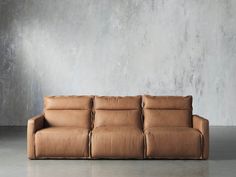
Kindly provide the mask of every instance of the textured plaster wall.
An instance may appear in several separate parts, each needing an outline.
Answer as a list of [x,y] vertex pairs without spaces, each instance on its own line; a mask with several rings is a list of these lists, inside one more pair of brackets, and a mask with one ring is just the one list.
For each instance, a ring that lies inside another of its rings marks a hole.
[[236,0],[230,0],[0,0],[0,125],[26,125],[27,118],[41,112],[43,107],[42,98],[46,95],[94,94],[103,95],[133,95],[142,94],[165,95],[194,95],[194,112],[206,117],[210,120],[211,125],[236,125]]

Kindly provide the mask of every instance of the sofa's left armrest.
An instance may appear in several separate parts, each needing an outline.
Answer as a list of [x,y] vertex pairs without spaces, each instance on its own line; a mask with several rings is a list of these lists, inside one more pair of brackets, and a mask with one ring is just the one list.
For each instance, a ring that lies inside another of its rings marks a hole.
[[208,159],[209,155],[209,122],[208,120],[201,117],[197,115],[193,115],[193,128],[194,128],[198,130],[202,133],[203,137],[203,153],[202,158],[204,159]]
[[40,115],[36,116],[28,120],[27,129],[27,154],[29,159],[35,159],[35,143],[34,139],[35,139],[34,137],[36,132],[44,127],[44,119],[45,121],[44,115]]

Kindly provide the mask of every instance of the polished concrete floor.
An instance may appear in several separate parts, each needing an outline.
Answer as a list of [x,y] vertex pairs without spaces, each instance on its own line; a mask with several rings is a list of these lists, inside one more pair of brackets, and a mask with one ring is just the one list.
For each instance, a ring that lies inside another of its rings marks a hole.
[[87,177],[152,177],[156,176],[165,177],[206,177],[210,176],[215,177],[236,177],[236,127],[210,127],[210,159],[206,161],[196,160],[32,160],[28,160],[26,156],[26,127],[0,127],[0,177],[48,177],[80,177],[78,176]]

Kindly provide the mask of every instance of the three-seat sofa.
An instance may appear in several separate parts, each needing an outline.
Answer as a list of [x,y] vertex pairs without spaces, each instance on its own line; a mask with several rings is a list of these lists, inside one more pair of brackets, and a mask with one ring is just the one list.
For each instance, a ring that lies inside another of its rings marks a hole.
[[45,97],[44,102],[44,113],[28,120],[27,137],[27,151],[29,159],[66,158],[69,159],[152,159],[208,159],[209,143],[209,124],[208,120],[192,114],[192,96],[183,97],[179,96],[128,96],[124,97],[102,96],[53,96]]

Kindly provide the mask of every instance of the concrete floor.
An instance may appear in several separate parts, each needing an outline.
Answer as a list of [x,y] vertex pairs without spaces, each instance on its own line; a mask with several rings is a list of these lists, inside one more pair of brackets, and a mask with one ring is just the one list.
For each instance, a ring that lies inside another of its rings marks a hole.
[[72,177],[76,176],[89,177],[152,177],[156,176],[165,177],[206,177],[210,176],[215,177],[236,177],[236,127],[211,127],[210,130],[211,139],[210,144],[210,159],[206,161],[194,160],[36,160],[32,161],[27,159],[26,154],[26,127],[0,127],[0,177],[17,177],[21,176],[32,177],[30,176],[39,177]]

